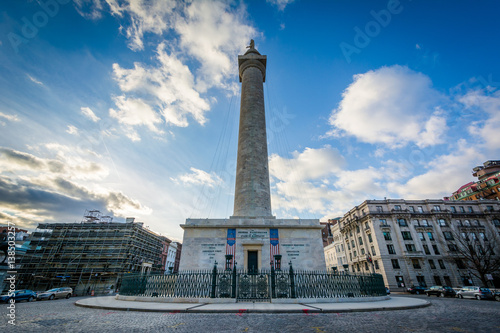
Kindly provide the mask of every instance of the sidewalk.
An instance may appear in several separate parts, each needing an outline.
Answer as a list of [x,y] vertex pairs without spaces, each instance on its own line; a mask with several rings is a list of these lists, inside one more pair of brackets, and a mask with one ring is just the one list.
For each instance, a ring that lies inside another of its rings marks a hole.
[[387,300],[371,302],[318,303],[310,304],[301,303],[295,304],[285,304],[261,302],[251,303],[214,303],[210,304],[204,303],[168,303],[128,301],[118,300],[113,296],[87,298],[74,302],[78,306],[101,309],[129,311],[162,312],[205,313],[330,313],[398,310],[424,307],[430,305],[430,302],[421,299],[406,297],[392,297]]

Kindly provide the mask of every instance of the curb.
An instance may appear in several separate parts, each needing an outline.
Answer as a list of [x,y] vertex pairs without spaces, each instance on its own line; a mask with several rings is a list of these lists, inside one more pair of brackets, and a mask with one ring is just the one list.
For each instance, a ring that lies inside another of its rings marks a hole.
[[[151,312],[174,313],[234,313],[238,314],[251,313],[275,313],[282,313],[286,314],[293,313],[301,313],[305,314],[312,313],[337,313],[360,312],[388,311],[413,309],[426,307],[432,305],[428,300],[423,303],[413,305],[373,307],[365,308],[356,308],[348,307],[341,309],[325,309],[318,307],[319,304],[312,305],[301,303],[299,304],[307,308],[297,309],[250,309],[246,308],[240,309],[203,309],[204,306],[213,304],[205,303],[197,304],[187,308],[179,309],[171,309],[145,308],[119,307],[111,305],[107,306],[90,304],[79,303],[80,301],[73,303],[77,306],[96,309],[101,309],[121,311]],[[348,305],[348,303],[343,304]]]

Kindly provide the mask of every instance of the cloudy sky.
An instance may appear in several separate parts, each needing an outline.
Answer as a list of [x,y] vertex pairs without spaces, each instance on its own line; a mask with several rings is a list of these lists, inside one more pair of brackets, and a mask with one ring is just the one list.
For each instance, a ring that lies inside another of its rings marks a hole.
[[442,198],[473,179],[471,169],[489,159],[500,159],[500,67],[499,24],[500,4],[495,1],[354,1],[348,0],[314,1],[261,0],[247,1],[99,0],[2,0],[0,6],[0,220],[32,229],[40,222],[80,222],[86,209],[97,209],[119,221],[133,216],[161,234],[182,240],[181,224],[189,217],[220,218],[232,216],[239,105],[237,54],[243,54],[252,37],[259,52],[268,56],[265,90],[273,212],[277,217],[336,218],[366,199],[395,198],[415,199]]

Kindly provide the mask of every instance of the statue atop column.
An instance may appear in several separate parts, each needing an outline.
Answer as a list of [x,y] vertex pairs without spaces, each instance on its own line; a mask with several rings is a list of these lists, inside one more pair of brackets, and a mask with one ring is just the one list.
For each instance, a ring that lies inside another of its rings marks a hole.
[[251,49],[255,49],[255,43],[253,39],[251,39],[249,47],[248,45],[247,48]]

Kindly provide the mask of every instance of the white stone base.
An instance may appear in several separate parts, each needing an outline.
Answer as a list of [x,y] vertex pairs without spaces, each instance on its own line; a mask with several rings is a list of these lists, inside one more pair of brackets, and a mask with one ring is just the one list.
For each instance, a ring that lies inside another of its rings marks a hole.
[[179,270],[183,271],[190,270],[207,270],[212,269],[217,261],[219,269],[224,269],[228,229],[236,229],[235,260],[238,268],[247,269],[248,257],[248,251],[258,251],[258,269],[271,269],[270,229],[278,229],[282,269],[287,269],[291,261],[295,270],[314,270],[325,271],[326,267],[323,248],[321,231],[322,227],[317,219],[302,220],[298,219],[234,218],[229,219],[187,219],[185,224],[180,226],[184,229],[182,255]]

